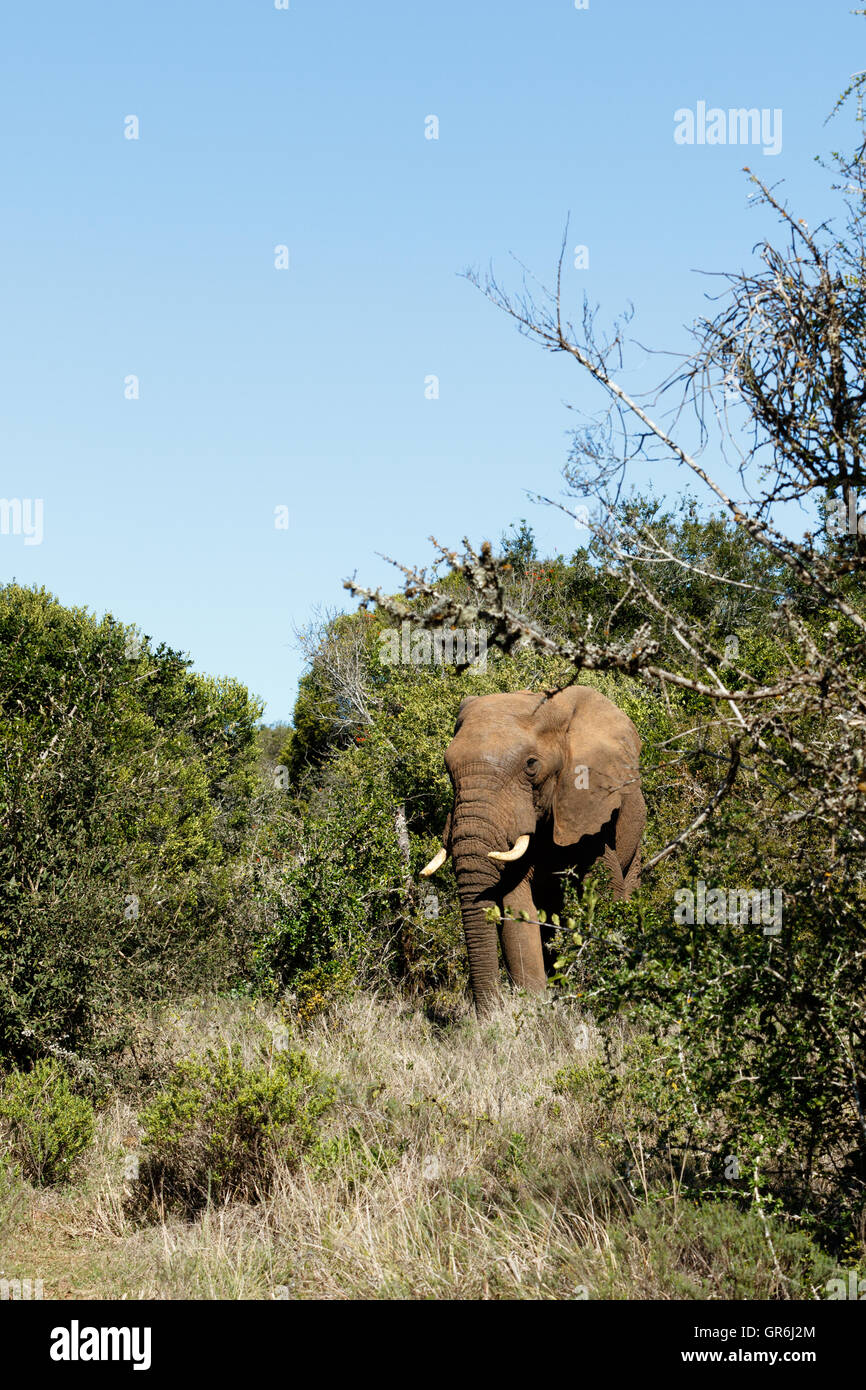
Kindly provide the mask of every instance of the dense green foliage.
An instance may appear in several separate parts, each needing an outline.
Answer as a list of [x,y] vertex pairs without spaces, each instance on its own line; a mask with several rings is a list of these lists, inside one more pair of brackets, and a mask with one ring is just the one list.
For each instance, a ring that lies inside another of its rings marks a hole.
[[224,1047],[178,1062],[166,1088],[141,1115],[145,1159],[139,1171],[132,1206],[156,1215],[175,1210],[190,1216],[210,1202],[219,1204],[232,1199],[257,1201],[269,1192],[277,1160],[292,1167],[317,1139],[320,1118],[333,1102],[334,1088],[314,1071],[304,1053],[284,1051],[247,1066],[239,1049]]
[[259,709],[239,683],[194,675],[185,656],[147,641],[107,616],[98,621],[85,611],[65,608],[45,591],[9,585],[0,591],[0,1053],[17,1057],[111,1045],[124,1033],[124,1008],[140,996],[153,998],[232,967],[229,905],[248,840],[256,785],[254,731]]
[[94,1130],[94,1109],[88,1098],[73,1093],[68,1077],[62,1067],[53,1060],[39,1059],[29,1072],[13,1071],[4,1078],[0,1095],[0,1129],[5,1130],[5,1151],[20,1167],[21,1172],[35,1184],[59,1183],[68,1179],[74,1161],[92,1141]]

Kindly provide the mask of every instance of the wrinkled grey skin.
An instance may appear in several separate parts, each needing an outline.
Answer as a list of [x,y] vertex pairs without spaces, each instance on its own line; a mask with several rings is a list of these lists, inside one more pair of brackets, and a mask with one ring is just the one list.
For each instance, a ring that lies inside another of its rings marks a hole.
[[[469,697],[461,703],[453,739],[444,758],[455,791],[442,842],[454,861],[468,952],[470,980],[478,1013],[487,1013],[500,999],[497,927],[484,916],[490,906],[517,916],[524,910],[534,920],[541,908],[549,915],[562,909],[562,872],[573,867],[581,877],[603,856],[609,871],[614,897],[627,898],[640,880],[640,844],[647,815],[639,781],[640,739],[629,717],[591,687],[572,686],[548,698],[530,691]],[[531,991],[543,991],[547,982],[541,929],[533,922],[505,921],[498,930],[512,983]],[[491,851],[509,851],[521,835],[530,836],[529,849],[514,863],[503,863],[489,857]]]

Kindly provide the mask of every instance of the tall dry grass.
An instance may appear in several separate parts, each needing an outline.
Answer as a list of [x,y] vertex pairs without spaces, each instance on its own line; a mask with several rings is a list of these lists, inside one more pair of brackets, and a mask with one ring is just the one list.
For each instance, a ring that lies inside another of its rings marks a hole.
[[[279,1167],[271,1191],[258,1203],[209,1208],[199,1219],[141,1226],[127,1215],[142,1099],[114,1099],[100,1113],[97,1136],[73,1186],[37,1190],[8,1177],[0,1192],[0,1268],[6,1277],[43,1278],[45,1297],[258,1299],[775,1297],[782,1291],[759,1222],[725,1207],[703,1210],[681,1200],[675,1171],[660,1187],[638,1144],[627,1182],[611,1160],[613,1119],[595,1096],[555,1086],[556,1073],[588,1064],[599,1051],[598,1034],[571,1006],[513,997],[484,1024],[469,1015],[444,1032],[408,1002],[363,994],[341,1002],[289,1040],[337,1082],[337,1099],[323,1132],[322,1148],[295,1171]],[[172,1060],[222,1042],[239,1045],[250,1062],[286,1043],[278,1015],[244,1001],[211,998],[143,1020],[136,1054],[153,1086]],[[795,1296],[808,1297],[831,1271],[807,1251],[803,1274],[789,1271]]]

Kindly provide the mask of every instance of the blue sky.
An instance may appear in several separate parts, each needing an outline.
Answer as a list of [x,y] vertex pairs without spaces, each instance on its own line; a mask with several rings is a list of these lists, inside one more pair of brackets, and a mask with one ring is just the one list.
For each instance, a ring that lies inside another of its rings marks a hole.
[[[594,0],[580,12],[571,0],[443,0],[432,6],[397,0],[293,0],[287,12],[267,0],[152,0],[145,5],[47,2],[6,8],[0,57],[3,331],[0,337],[1,496],[44,499],[43,543],[0,534],[1,577],[46,584],[63,602],[105,611],[190,654],[199,670],[236,676],[266,700],[268,721],[289,717],[302,664],[292,633],[318,606],[350,605],[343,578],[398,588],[377,551],[419,564],[430,560],[429,534],[449,544],[498,537],[511,521],[527,516],[545,550],[570,553],[579,539],[563,514],[531,505],[526,489],[558,494],[573,419],[564,401],[590,409],[596,398],[573,364],[533,347],[459,275],[468,266],[492,263],[505,281],[516,283],[510,252],[549,280],[569,213],[571,243],[589,246],[589,269],[567,268],[565,294],[576,310],[585,291],[608,318],[632,300],[637,338],[678,351],[709,287],[695,271],[740,268],[772,222],[748,203],[744,163],[783,188],[801,215],[814,222],[835,207],[813,155],[844,143],[850,120],[822,126],[838,92],[864,59],[865,22],[835,0],[731,0],[723,6],[684,0]],[[707,105],[782,109],[782,152],[673,142],[675,109]],[[675,471],[651,481],[672,493],[685,482]],[[289,507],[289,530],[274,528],[276,506]],[[289,269],[275,269],[276,246],[289,247]],[[439,139],[424,138],[428,115],[439,118]],[[427,376],[439,377],[439,399],[425,398]],[[139,139],[124,138],[127,116],[139,119]],[[139,378],[139,399],[124,398],[129,375]],[[627,384],[642,378],[638,352]]]

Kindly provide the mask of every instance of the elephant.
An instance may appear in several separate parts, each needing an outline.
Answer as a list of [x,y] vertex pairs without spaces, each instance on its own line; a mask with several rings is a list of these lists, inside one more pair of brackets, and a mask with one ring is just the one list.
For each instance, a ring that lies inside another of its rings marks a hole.
[[[580,881],[597,860],[604,858],[615,898],[628,898],[640,881],[640,844],[647,814],[638,773],[641,741],[631,720],[614,704],[591,686],[573,685],[552,694],[524,691],[465,697],[459,707],[454,736],[444,756],[455,796],[438,852],[420,874],[429,878],[451,855],[456,876],[468,954],[470,983],[478,1015],[486,1015],[500,1002],[497,927],[488,917],[488,908],[497,909],[502,950],[512,983],[534,993],[546,989],[545,947],[538,921],[539,908],[549,916],[562,910],[564,871],[576,869]],[[518,920],[522,912],[532,920]]]

